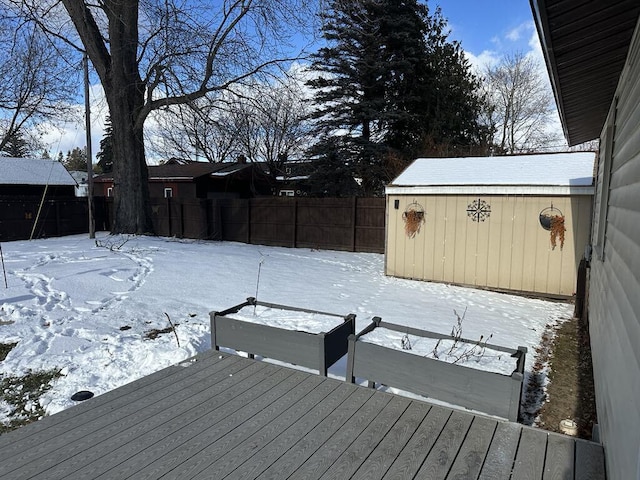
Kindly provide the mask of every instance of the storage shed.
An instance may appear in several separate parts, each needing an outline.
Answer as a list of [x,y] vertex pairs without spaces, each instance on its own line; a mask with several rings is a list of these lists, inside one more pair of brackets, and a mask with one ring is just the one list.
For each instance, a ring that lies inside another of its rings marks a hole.
[[385,273],[392,276],[554,296],[567,297],[575,294],[578,267],[589,241],[592,206],[595,153],[591,152],[564,153],[487,157],[445,158],[421,158],[416,160],[386,188],[387,206],[387,223],[385,257]]

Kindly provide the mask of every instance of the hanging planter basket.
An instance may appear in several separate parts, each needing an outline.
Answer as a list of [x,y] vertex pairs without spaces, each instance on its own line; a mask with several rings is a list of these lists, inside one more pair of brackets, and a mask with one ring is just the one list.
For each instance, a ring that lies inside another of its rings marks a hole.
[[552,205],[542,210],[539,215],[539,220],[541,227],[550,232],[550,241],[553,250],[557,245],[559,241],[560,244],[560,249],[563,250],[566,229],[565,224],[565,218],[562,212]]
[[557,216],[564,217],[563,213],[557,208],[552,205],[544,209],[540,212],[539,217],[539,222],[543,229],[550,231],[551,229],[552,218]]
[[410,238],[414,238],[416,234],[420,232],[420,228],[425,221],[425,213],[424,209],[420,204],[413,202],[406,208],[402,216],[405,226],[405,233]]

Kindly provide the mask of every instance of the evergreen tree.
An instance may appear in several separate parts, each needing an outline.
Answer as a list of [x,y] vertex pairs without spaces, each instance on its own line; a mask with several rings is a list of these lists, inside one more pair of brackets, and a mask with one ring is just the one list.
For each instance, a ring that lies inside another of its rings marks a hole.
[[342,150],[339,144],[341,140],[335,137],[328,137],[319,142],[310,150],[315,166],[308,180],[308,191],[310,195],[317,197],[349,197],[357,195],[360,189],[354,178],[352,167],[347,159],[346,163],[339,154]]
[[87,160],[86,149],[77,147],[72,150],[68,152],[63,163],[65,167],[69,171],[87,171]]
[[380,194],[384,185],[413,159],[427,148],[447,146],[447,151],[457,147],[468,147],[485,143],[488,132],[479,122],[483,102],[479,95],[479,82],[472,74],[459,44],[448,40],[446,22],[439,9],[430,15],[428,7],[417,0],[332,0],[323,23],[323,36],[328,44],[314,55],[312,68],[320,74],[308,84],[315,89],[314,101],[319,107],[315,114],[321,142],[336,136],[342,137],[342,141],[316,146],[315,152],[338,148],[334,155],[349,166],[352,177],[359,180],[365,195]]
[[0,153],[5,156],[16,158],[24,158],[30,156],[31,152],[28,143],[20,132],[21,131],[17,131],[10,134],[6,139],[4,147]]
[[103,137],[100,143],[100,148],[96,155],[98,161],[96,170],[102,173],[110,173],[113,169],[113,140],[111,119],[107,115],[105,122],[105,129]]

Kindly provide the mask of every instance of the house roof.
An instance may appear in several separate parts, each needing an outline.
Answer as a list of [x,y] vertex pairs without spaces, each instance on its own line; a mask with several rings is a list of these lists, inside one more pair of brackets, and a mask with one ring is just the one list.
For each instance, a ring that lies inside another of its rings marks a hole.
[[[214,177],[227,176],[248,168],[252,168],[252,163],[243,164],[232,162],[213,163],[205,162],[195,162],[177,163],[172,161],[165,164],[148,166],[149,181],[192,181],[198,178],[208,176]],[[108,182],[113,181],[113,173],[108,173],[94,178],[94,181],[101,182]]]
[[408,193],[421,194],[527,194],[593,194],[595,152],[573,152],[566,153],[480,157],[444,158],[418,158],[398,176],[386,189],[386,194],[404,194]]
[[597,1],[571,0],[530,0],[530,2],[566,138],[571,146],[591,140],[600,135],[616,90],[619,78],[625,63],[630,43],[640,12],[640,2],[636,0],[601,0]]
[[54,160],[27,158],[0,157],[0,184],[9,185],[35,185],[76,186],[76,182],[66,169],[62,163]]

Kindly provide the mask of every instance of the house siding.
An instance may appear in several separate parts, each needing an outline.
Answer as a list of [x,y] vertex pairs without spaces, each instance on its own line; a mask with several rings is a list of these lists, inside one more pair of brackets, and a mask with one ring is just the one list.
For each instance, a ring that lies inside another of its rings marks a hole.
[[[609,479],[640,479],[640,315],[640,36],[637,25],[625,67],[618,86],[616,97],[603,130],[595,207],[593,236],[594,254],[591,265],[589,304],[589,319],[598,415],[602,440],[605,446]],[[611,179],[607,182],[608,169]]]

